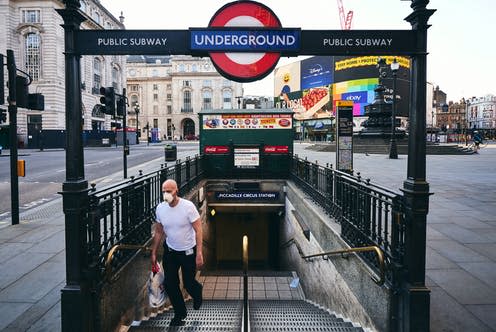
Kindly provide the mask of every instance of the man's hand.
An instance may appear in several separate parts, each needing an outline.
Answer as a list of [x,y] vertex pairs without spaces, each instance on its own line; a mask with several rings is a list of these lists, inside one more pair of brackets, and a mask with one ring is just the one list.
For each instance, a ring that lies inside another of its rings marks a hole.
[[156,265],[157,261],[156,256],[156,252],[154,251],[153,250],[151,254],[150,258],[151,256],[151,261],[152,267]]
[[196,267],[197,269],[201,269],[202,268],[204,263],[203,260],[203,256],[201,252],[198,252],[196,255]]

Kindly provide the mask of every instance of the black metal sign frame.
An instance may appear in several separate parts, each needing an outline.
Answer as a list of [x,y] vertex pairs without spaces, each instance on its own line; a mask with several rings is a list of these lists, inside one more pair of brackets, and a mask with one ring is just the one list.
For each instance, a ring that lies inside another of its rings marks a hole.
[[[242,50],[236,49],[229,45],[225,45],[220,51],[218,47],[209,49],[191,50],[191,33],[201,28],[192,28],[188,30],[76,30],[74,35],[75,41],[75,52],[80,55],[181,55],[208,56],[208,52],[253,52],[253,50]],[[304,55],[412,55],[424,52],[426,50],[418,45],[415,31],[411,30],[301,30],[301,39],[298,51],[290,50],[280,52],[281,56],[290,57]],[[289,29],[249,29],[255,34],[262,32],[281,32]],[[203,31],[214,31],[223,30],[222,28],[202,28]]]

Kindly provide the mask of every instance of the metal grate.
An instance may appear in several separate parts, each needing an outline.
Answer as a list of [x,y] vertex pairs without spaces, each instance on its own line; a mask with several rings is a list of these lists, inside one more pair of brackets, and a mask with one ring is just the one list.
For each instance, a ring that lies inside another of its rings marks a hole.
[[252,300],[250,303],[250,310],[249,314],[251,331],[292,331],[296,332],[311,331],[352,332],[363,332],[363,329],[353,326],[351,322],[346,322],[325,310],[319,308],[308,302],[301,300],[279,300],[275,301],[269,300]]
[[[175,327],[173,331],[233,331],[240,332],[242,321],[242,301],[234,301],[224,300],[220,301],[210,300],[204,301],[199,311],[193,310],[191,302],[187,303],[188,316],[185,320],[185,325],[180,327]],[[174,315],[172,309],[158,315],[150,320],[142,321],[140,326],[131,327],[129,331],[137,332],[142,331],[165,331],[169,326],[170,322]]]

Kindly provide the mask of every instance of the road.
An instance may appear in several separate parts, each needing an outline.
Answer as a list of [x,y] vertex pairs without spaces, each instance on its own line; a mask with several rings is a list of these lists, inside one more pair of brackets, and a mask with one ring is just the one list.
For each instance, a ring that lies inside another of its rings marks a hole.
[[[60,197],[58,193],[62,188],[62,184],[65,180],[65,162],[66,154],[64,149],[38,151],[40,150],[19,150],[19,160],[26,160],[26,177],[19,177],[19,207],[20,213],[26,210]],[[85,179],[90,183],[96,183],[97,187],[109,185],[123,179],[123,153],[122,146],[115,147],[85,148],[84,153],[84,163]],[[142,144],[130,146],[130,153],[127,158],[128,170],[128,177],[135,175],[141,170],[146,173],[160,168],[161,164],[165,164],[164,153],[164,143],[159,144]],[[4,150],[0,160],[0,198],[0,220],[10,217],[11,208],[10,159],[8,155],[9,151]],[[188,156],[198,155],[198,142],[178,142],[178,158],[183,160]]]

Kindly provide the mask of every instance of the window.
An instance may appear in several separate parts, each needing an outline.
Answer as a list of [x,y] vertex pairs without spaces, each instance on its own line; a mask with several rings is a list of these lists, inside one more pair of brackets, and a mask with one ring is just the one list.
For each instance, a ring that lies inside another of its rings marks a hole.
[[191,86],[191,81],[187,80],[183,81],[183,87],[191,87],[192,85]]
[[82,12],[86,12],[87,8],[87,5],[85,1],[80,1],[80,9]]
[[203,91],[203,98],[202,109],[212,109],[212,92],[210,91]]
[[153,108],[153,114],[158,114],[158,105],[154,105]]
[[153,119],[153,128],[158,128],[158,119]]
[[167,94],[167,101],[172,101],[172,96],[169,92],[169,94]]
[[112,24],[110,22],[106,22],[105,25],[105,29],[110,30],[112,29]]
[[204,80],[203,82],[203,86],[206,87],[211,87],[212,85],[212,81],[210,80]]
[[197,66],[198,65],[194,64],[192,66],[192,70],[193,72],[197,72],[198,71]]
[[172,85],[171,84],[167,84],[166,87],[169,91],[172,87]]
[[178,71],[180,72],[184,72],[185,71],[185,67],[184,64],[180,64],[179,67]]
[[152,72],[152,76],[154,77],[158,77],[159,73],[157,69],[153,69]]
[[231,85],[231,81],[227,80],[224,79],[223,82],[223,86],[226,87],[230,87]]
[[153,99],[154,101],[158,101],[158,94],[154,93],[156,94],[153,94]]
[[113,67],[112,70],[112,85],[116,91],[119,87],[118,83],[119,81],[119,69],[115,67]]
[[158,90],[158,84],[153,84],[153,90]]
[[134,108],[138,103],[138,96],[136,95],[131,95],[131,106]]
[[172,114],[172,106],[171,105],[167,105],[167,114]]
[[229,90],[225,90],[223,93],[223,107],[224,109],[228,109],[232,108],[232,92]]
[[22,23],[41,23],[41,14],[40,10],[36,9],[37,10],[29,9],[25,9],[27,10],[22,10]]
[[100,59],[96,58],[94,58],[93,65],[93,89],[97,91],[93,93],[99,94],[99,90],[101,86],[101,63]]
[[138,90],[138,85],[136,85],[132,84],[134,85],[129,85],[129,90],[133,92],[137,92]]
[[39,35],[35,33],[28,33],[25,38],[25,67],[27,72],[35,81],[40,79],[40,75],[41,53],[40,49],[41,39]]
[[192,106],[191,105],[191,91],[187,90],[183,92],[183,108],[186,110],[191,110]]

